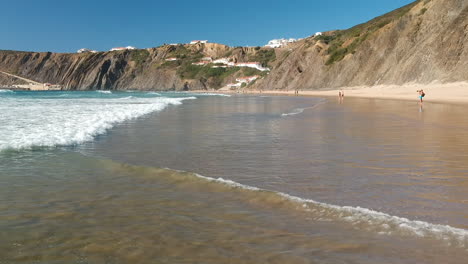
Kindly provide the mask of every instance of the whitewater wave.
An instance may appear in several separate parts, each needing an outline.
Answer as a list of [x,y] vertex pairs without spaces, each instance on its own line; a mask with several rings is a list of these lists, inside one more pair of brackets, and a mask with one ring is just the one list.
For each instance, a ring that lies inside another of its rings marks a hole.
[[[239,188],[245,190],[257,192],[267,195],[272,195],[297,205],[296,207],[313,215],[313,221],[338,221],[350,223],[353,227],[358,229],[376,233],[380,235],[397,235],[430,238],[438,240],[453,246],[458,246],[464,248],[468,246],[468,230],[454,227],[447,225],[434,224],[422,221],[416,221],[401,217],[395,216],[365,208],[349,206],[341,206],[324,203],[309,199],[306,199],[280,192],[266,190],[242,184],[221,178],[212,178],[196,174],[196,177],[212,182],[220,183],[231,188]],[[265,201],[271,201],[271,199],[265,199]]]
[[160,111],[170,105],[180,105],[184,100],[195,99],[195,97],[175,98],[131,98],[124,98],[107,99],[91,98],[84,98],[63,100],[55,99],[27,99],[5,100],[0,105],[0,122],[3,126],[0,126],[0,151],[11,149],[15,150],[26,149],[33,149],[39,147],[50,147],[74,145],[93,140],[98,135],[103,134],[108,130],[116,125],[125,121],[137,118],[150,113]]
[[228,94],[216,93],[198,93],[197,95],[213,96],[219,96],[226,97],[230,97],[232,96]]
[[296,115],[303,113],[305,110],[309,109],[313,109],[325,103],[327,101],[325,100],[319,102],[313,106],[304,108],[297,108],[290,112],[281,114],[282,117],[284,117]]
[[12,93],[13,91],[12,90],[4,89],[0,89],[0,93]]
[[156,92],[149,92],[146,94],[154,95],[161,96],[161,94]]
[[112,92],[108,90],[98,90],[95,92],[106,94],[111,94]]

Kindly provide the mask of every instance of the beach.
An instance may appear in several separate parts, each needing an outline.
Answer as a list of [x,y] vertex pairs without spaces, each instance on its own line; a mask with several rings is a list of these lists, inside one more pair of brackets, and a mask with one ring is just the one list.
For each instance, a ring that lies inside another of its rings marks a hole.
[[[338,97],[339,92],[343,91],[346,97],[374,98],[379,99],[404,100],[417,101],[419,100],[417,90],[424,90],[426,94],[423,101],[431,102],[464,104],[468,103],[468,83],[464,82],[448,83],[442,83],[434,82],[430,84],[415,84],[393,85],[360,86],[350,87],[344,87],[340,89],[328,89],[312,90],[298,89],[299,95],[306,96],[315,96]],[[245,89],[245,93],[258,94],[285,95],[295,95],[295,90],[253,90]],[[218,92],[227,93],[238,93],[236,91],[225,89]]]
[[[341,101],[337,97],[287,96],[276,95],[113,92],[12,92],[1,93],[3,120],[13,137],[2,137],[0,157],[0,262],[74,263],[154,263],[304,263],[464,263],[467,256],[468,234],[465,213],[468,209],[466,177],[468,166],[465,105],[432,103],[423,106],[408,100],[387,100],[351,97]],[[43,112],[48,121],[29,122]]]

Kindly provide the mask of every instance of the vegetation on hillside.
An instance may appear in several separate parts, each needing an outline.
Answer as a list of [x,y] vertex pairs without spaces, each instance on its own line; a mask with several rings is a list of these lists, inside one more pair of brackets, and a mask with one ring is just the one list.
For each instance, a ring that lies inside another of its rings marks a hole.
[[418,1],[412,3],[381,16],[373,19],[366,23],[358,25],[346,30],[338,30],[331,33],[315,37],[314,39],[318,41],[322,41],[329,45],[327,52],[330,55],[325,65],[331,65],[336,62],[341,61],[347,54],[353,54],[360,45],[375,32],[392,22],[402,17],[410,11],[418,2]]
[[264,68],[268,66],[270,62],[274,61],[276,58],[275,50],[273,49],[256,49],[256,53],[248,57],[249,62],[250,61],[253,61],[260,62]]
[[137,49],[135,50],[131,50],[131,60],[135,62],[137,66],[140,66],[145,62],[149,55],[149,52],[145,49]]

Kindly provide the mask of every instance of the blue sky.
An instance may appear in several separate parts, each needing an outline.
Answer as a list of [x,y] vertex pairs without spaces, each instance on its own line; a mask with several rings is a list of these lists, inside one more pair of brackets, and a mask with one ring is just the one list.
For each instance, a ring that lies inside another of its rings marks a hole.
[[105,51],[113,47],[132,45],[141,48],[155,47],[167,43],[185,43],[195,39],[203,39],[232,46],[260,46],[275,38],[299,38],[311,35],[318,31],[324,31],[336,29],[345,29],[364,22],[397,8],[413,2],[413,0],[292,0],[287,1],[241,0],[234,1],[212,0],[187,1],[183,0],[129,0],[125,1],[91,0],[70,1],[66,0],[0,0],[1,11],[0,22],[0,49],[35,51],[74,52],[81,47]]

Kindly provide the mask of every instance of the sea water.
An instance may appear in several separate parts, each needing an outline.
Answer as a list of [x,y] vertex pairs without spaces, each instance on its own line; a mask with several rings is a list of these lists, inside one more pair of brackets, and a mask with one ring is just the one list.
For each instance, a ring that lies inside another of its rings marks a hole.
[[467,124],[464,118],[465,107],[432,104],[424,105],[424,111],[411,102],[348,99],[344,102],[328,98],[267,97],[208,94],[92,91],[88,92],[1,92],[0,97],[1,118],[0,183],[0,263],[344,263],[464,263],[467,256],[466,190],[468,138],[462,133]]

